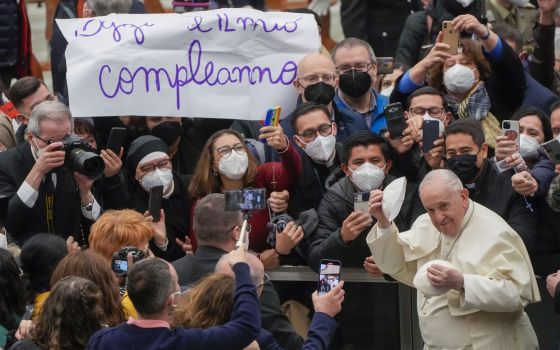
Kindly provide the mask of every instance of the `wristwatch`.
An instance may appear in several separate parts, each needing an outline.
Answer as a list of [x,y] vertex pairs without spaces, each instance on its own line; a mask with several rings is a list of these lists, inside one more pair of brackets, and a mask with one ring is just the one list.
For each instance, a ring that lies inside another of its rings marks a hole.
[[93,200],[91,203],[84,205],[81,206],[83,210],[87,211],[91,211],[93,210],[93,206],[94,202]]

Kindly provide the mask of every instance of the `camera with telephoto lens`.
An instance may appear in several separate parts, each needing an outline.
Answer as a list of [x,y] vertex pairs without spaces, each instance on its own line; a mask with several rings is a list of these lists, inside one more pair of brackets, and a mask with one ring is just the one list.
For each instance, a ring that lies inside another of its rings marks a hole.
[[146,257],[145,253],[141,250],[135,247],[131,246],[125,246],[118,251],[113,254],[111,266],[113,271],[118,275],[125,276],[128,272],[128,258],[127,260],[128,253],[132,253],[133,262],[135,263],[141,260]]
[[61,141],[63,145],[61,150],[65,151],[65,157],[64,168],[71,172],[76,171],[94,180],[101,177],[105,168],[105,164],[102,158],[92,150],[88,143],[79,138],[77,135],[69,134]]

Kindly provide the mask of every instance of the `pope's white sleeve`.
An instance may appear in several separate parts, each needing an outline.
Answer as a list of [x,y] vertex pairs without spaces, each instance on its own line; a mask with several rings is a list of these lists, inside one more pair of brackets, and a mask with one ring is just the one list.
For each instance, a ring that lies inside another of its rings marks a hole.
[[505,279],[498,280],[478,275],[468,274],[464,274],[464,292],[461,293],[461,308],[468,308],[477,309],[492,312],[513,312],[523,308],[519,290],[513,281]]

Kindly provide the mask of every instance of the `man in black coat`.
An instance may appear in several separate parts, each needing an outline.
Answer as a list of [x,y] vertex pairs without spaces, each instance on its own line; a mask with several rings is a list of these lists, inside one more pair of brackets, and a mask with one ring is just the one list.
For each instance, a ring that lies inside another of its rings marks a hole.
[[[222,256],[235,248],[241,232],[242,218],[238,211],[225,211],[225,198],[223,194],[211,194],[198,201],[194,213],[193,229],[197,239],[198,247],[194,255],[188,255],[173,262],[179,278],[179,285],[184,286],[191,285],[206,275],[213,273],[217,262]],[[265,284],[260,298],[262,327],[272,333],[279,344],[285,349],[300,349],[303,343],[302,339],[294,330],[287,318],[283,313],[278,296],[271,282]]]
[[73,174],[62,168],[66,157],[65,152],[61,150],[63,138],[72,132],[72,117],[67,107],[57,101],[47,101],[39,104],[33,110],[29,123],[26,143],[0,154],[0,220],[17,243],[21,245],[34,234],[42,232],[49,232],[64,238],[74,236],[82,245],[87,240],[82,234],[82,220],[93,221],[100,215],[101,208],[91,192],[92,180],[77,172]]

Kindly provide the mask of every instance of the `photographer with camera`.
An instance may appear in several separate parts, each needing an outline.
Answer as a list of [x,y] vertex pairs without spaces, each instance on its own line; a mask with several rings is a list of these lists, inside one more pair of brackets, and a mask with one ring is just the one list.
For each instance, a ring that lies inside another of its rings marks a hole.
[[97,155],[88,151],[89,147],[76,136],[71,134],[73,125],[71,113],[65,105],[56,101],[45,101],[34,107],[28,126],[26,143],[0,154],[0,162],[3,166],[0,170],[0,222],[5,224],[7,230],[20,245],[37,232],[47,232],[66,238],[73,235],[81,245],[87,242],[87,236],[82,229],[82,224],[97,219],[102,209],[91,192],[93,181],[102,174],[104,167],[103,160]]

